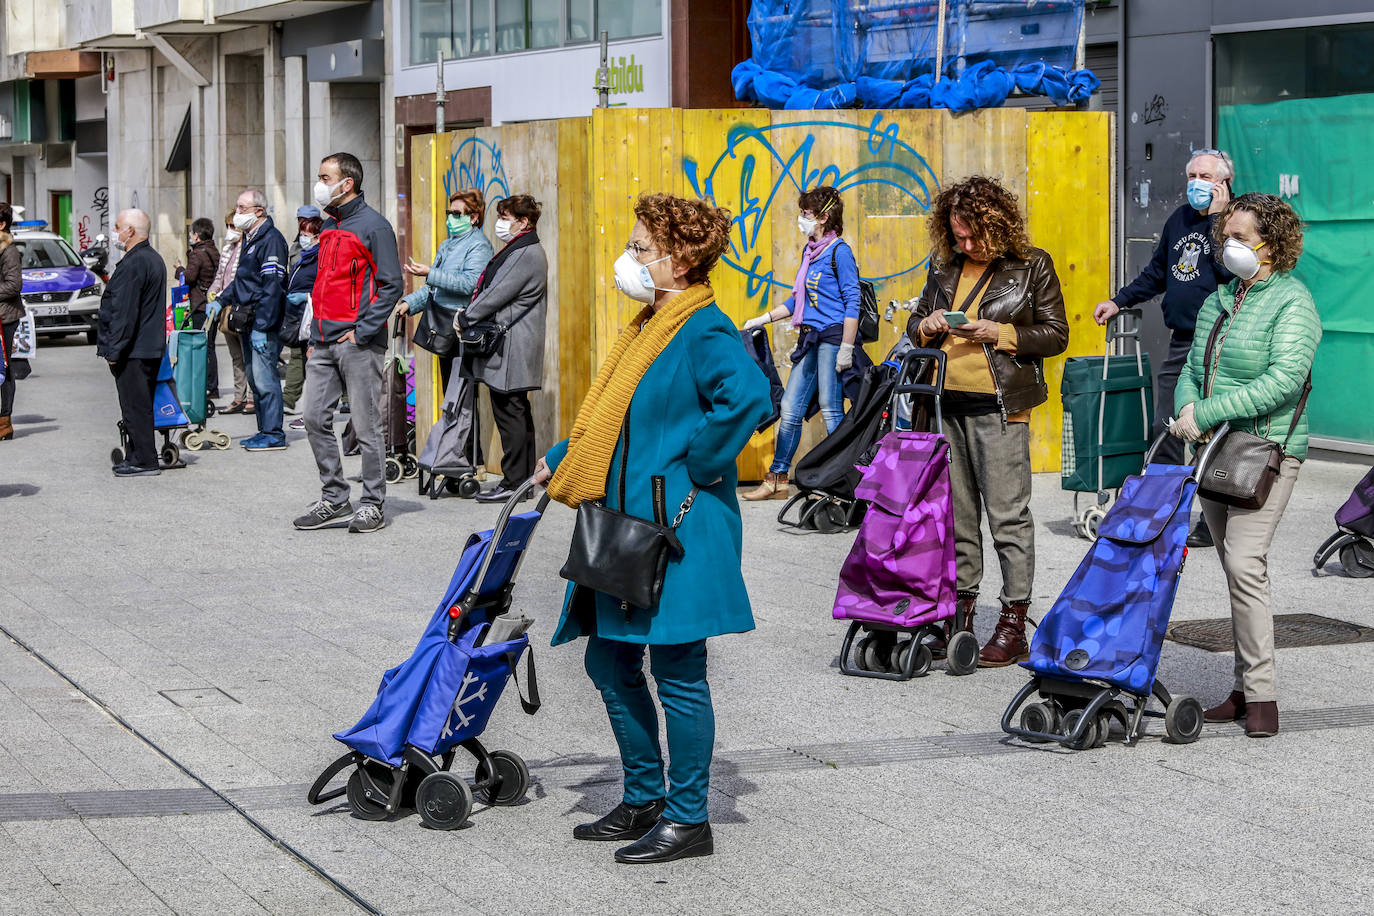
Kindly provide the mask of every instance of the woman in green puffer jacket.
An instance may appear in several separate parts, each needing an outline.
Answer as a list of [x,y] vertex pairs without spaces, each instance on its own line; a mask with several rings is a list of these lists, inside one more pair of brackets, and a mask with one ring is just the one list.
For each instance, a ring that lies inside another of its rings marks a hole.
[[[1275,195],[1248,193],[1233,200],[1216,223],[1217,241],[1223,248],[1223,263],[1237,278],[1211,294],[1198,313],[1197,334],[1174,393],[1178,418],[1171,429],[1181,438],[1194,442],[1221,423],[1283,444],[1285,453],[1279,476],[1262,507],[1249,511],[1202,498],[1201,502],[1228,581],[1235,643],[1235,687],[1227,699],[1204,713],[1209,722],[1244,720],[1247,736],[1268,737],[1278,732],[1273,625],[1267,554],[1278,524],[1291,495],[1308,443],[1308,420],[1300,409],[1321,332],[1320,318],[1308,289],[1290,274],[1302,251],[1302,223],[1292,208]],[[1209,362],[1207,339],[1215,337]]]

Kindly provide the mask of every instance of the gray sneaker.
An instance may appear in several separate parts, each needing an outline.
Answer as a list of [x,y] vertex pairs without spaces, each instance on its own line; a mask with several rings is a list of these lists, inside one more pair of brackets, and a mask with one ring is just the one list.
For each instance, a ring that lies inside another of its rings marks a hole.
[[339,504],[334,504],[322,499],[312,505],[305,514],[297,518],[293,522],[294,527],[299,530],[312,530],[335,526],[351,520],[355,517],[355,513],[349,501]]
[[350,533],[366,533],[376,531],[385,527],[386,523],[385,517],[381,506],[370,503],[363,503],[355,513],[349,527]]

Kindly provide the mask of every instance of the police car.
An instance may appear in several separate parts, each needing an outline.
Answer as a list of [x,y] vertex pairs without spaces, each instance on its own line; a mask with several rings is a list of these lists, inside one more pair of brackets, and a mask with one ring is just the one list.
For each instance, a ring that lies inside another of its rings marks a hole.
[[22,300],[33,320],[37,336],[61,337],[84,332],[89,343],[96,343],[97,314],[103,289],[101,281],[82,261],[63,237],[50,231],[44,221],[24,221],[15,224],[13,235],[14,243],[21,252],[22,283]]

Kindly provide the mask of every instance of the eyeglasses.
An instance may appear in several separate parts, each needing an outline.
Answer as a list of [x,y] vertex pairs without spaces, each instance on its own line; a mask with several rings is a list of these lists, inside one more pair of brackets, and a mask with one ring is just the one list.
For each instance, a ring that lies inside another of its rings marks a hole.
[[653,247],[644,247],[633,241],[629,241],[625,247],[626,252],[630,253],[633,258],[637,261],[642,261],[642,256],[655,250]]

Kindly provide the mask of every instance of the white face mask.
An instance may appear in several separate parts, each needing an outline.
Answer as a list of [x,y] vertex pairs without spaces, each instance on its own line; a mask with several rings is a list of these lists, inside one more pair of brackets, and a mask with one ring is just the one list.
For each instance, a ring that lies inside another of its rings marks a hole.
[[815,234],[819,222],[814,218],[798,217],[798,227],[801,233],[809,237]]
[[495,235],[498,239],[504,242],[508,242],[515,236],[512,230],[513,224],[513,220],[509,218],[501,218],[496,221],[494,229]]
[[235,229],[227,229],[225,235],[227,245],[238,241],[241,237],[242,233]]
[[1270,262],[1260,260],[1255,252],[1267,243],[1261,243],[1253,249],[1236,239],[1230,238],[1225,241],[1222,260],[1225,267],[1231,272],[1243,280],[1251,280],[1258,274],[1261,265]]
[[345,179],[340,179],[340,181],[331,187],[322,181],[318,181],[314,187],[313,192],[313,196],[316,203],[322,208],[329,207],[339,195],[339,191]]
[[[648,265],[640,263],[626,250],[616,261],[613,267],[615,284],[622,293],[633,300],[647,303],[653,300],[654,293],[658,288],[654,286]],[[669,255],[650,262],[651,264],[670,259]]]
[[314,236],[306,234],[299,235],[299,244],[301,248],[306,249],[313,247],[317,241]]
[[258,218],[255,213],[236,213],[233,217],[233,224],[238,231],[245,232],[256,222]]
[[113,244],[116,250],[122,252],[126,251],[126,246],[119,233],[117,233],[113,241]]

